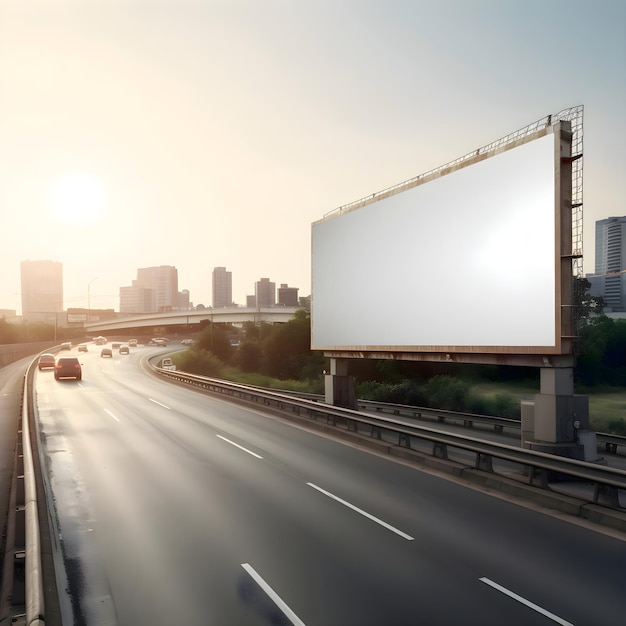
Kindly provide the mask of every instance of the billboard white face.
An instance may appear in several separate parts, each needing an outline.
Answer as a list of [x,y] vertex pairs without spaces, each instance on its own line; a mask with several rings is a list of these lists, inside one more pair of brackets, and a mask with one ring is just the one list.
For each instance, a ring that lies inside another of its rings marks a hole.
[[555,135],[551,133],[373,203],[312,224],[312,350],[367,350],[536,353],[555,351],[561,340],[557,333],[557,291]]

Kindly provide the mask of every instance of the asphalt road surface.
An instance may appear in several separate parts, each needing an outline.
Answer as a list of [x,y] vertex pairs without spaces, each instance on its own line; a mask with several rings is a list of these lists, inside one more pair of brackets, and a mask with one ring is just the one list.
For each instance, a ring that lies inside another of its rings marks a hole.
[[65,623],[136,626],[245,626],[291,624],[312,626],[479,625],[623,625],[626,621],[626,541],[545,514],[344,444],[251,410],[154,378],[139,367],[147,348],[131,348],[131,354],[100,358],[100,350],[90,346],[90,352],[81,354],[83,381],[55,381],[51,371],[38,372],[36,382],[40,427],[59,540],[58,569]]

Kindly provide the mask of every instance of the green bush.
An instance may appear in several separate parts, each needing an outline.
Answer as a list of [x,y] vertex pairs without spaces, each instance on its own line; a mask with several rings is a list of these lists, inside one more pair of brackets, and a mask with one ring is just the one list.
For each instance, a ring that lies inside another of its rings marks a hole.
[[178,369],[188,373],[217,378],[222,376],[224,365],[218,358],[206,350],[190,349],[180,353],[175,354],[171,357]]
[[608,433],[613,434],[626,436],[626,420],[618,418],[609,420],[608,425]]
[[519,403],[514,400],[513,397],[505,393],[500,393],[495,396],[493,412],[492,414],[501,417],[513,419],[520,419],[521,415],[521,409]]
[[465,411],[467,404],[467,399],[469,395],[469,384],[450,376],[435,376],[429,380],[426,386],[426,392],[429,406],[447,410],[460,411]]

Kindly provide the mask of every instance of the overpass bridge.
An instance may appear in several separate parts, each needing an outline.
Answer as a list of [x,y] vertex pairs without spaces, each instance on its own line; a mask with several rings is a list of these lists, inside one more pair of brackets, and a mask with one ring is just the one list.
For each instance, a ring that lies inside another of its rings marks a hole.
[[303,307],[274,306],[257,308],[239,307],[209,308],[198,310],[184,310],[156,313],[132,315],[99,321],[84,322],[84,330],[89,333],[100,333],[156,327],[173,326],[195,326],[206,320],[217,323],[240,324],[246,322],[252,322],[256,323],[265,322],[270,324],[287,322],[295,316],[296,311]]

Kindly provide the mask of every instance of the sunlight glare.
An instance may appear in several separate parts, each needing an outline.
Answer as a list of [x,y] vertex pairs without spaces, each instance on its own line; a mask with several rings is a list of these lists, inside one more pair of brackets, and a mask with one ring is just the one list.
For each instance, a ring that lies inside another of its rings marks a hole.
[[50,195],[52,214],[55,219],[69,225],[84,226],[97,222],[103,214],[105,203],[105,196],[104,189],[100,181],[92,175],[80,172],[73,172],[62,177],[53,184]]

